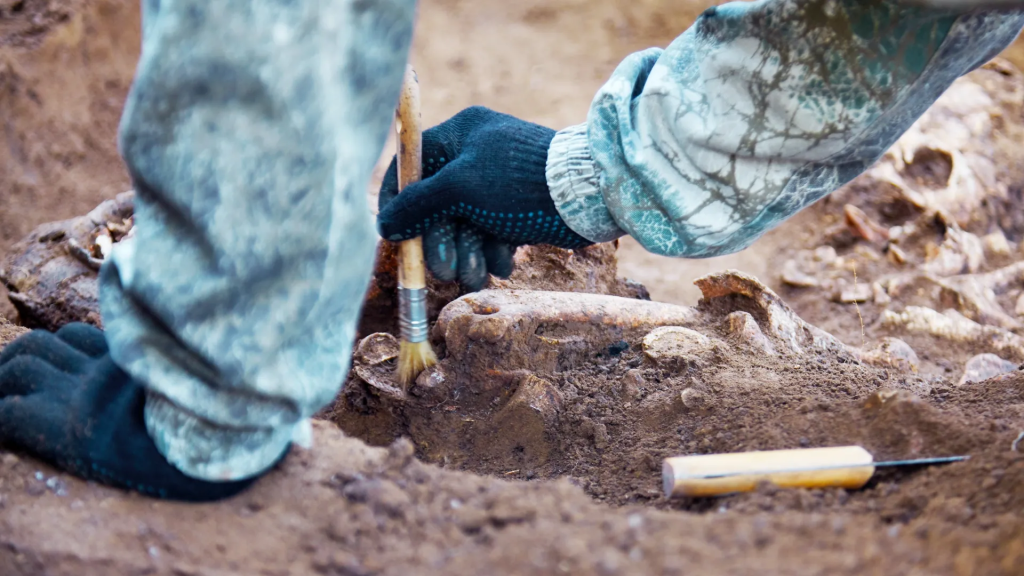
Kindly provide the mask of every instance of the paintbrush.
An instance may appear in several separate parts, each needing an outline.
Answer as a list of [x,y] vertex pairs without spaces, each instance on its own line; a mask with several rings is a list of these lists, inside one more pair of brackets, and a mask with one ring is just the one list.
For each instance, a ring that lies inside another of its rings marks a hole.
[[[398,381],[406,389],[423,370],[437,363],[437,358],[428,340],[428,326],[426,304],[426,274],[421,237],[400,242],[398,257],[398,281],[400,344],[398,367]],[[398,149],[398,181],[399,193],[407,186],[422,179],[422,139],[419,84],[415,72],[410,64],[406,70],[397,112]]]

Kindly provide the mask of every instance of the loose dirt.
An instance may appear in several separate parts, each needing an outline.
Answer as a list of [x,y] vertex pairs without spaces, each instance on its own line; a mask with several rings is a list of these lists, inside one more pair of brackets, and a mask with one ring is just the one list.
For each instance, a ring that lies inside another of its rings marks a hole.
[[[461,298],[454,288],[435,286],[433,342],[445,360],[406,391],[393,386],[394,338],[390,315],[393,280],[381,265],[367,309],[354,369],[341,395],[316,424],[314,448],[296,452],[245,495],[204,507],[155,502],[77,480],[23,456],[0,452],[0,574],[641,574],[1024,574],[1024,455],[1012,448],[1024,425],[1024,357],[1018,308],[1024,277],[1014,266],[1024,261],[1020,165],[1024,79],[1007,64],[996,64],[964,81],[873,172],[779,228],[742,255],[703,262],[670,261],[645,254],[633,241],[600,247],[576,254],[547,249],[522,251],[517,276],[490,292]],[[80,216],[129,187],[114,144],[117,120],[138,52],[137,2],[0,0],[0,105],[8,152],[0,155],[0,258],[39,224]],[[671,41],[708,3],[657,0],[526,2],[423,1],[413,56],[423,87],[425,121],[436,124],[469,104],[482,104],[557,128],[583,120],[591,96],[625,53]],[[754,493],[713,499],[668,501],[660,495],[660,459],[674,455],[861,443],[880,459],[971,454],[971,460],[949,466],[881,471],[864,490],[781,490],[765,485]],[[37,240],[16,249],[30,279],[47,257]],[[738,276],[719,276],[698,290],[693,279],[731,266],[753,274],[778,293]],[[67,299],[41,300],[56,323],[68,320]],[[80,267],[68,275],[87,297],[91,275]],[[0,320],[0,348],[23,330]],[[615,278],[617,273],[644,283],[655,301],[692,305],[661,308],[640,285]],[[996,354],[1003,363],[974,361],[980,354]]]

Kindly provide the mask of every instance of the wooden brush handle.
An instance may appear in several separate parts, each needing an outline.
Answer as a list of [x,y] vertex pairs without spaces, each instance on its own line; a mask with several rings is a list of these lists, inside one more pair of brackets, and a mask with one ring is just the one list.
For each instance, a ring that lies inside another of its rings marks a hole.
[[[399,193],[409,184],[420,181],[422,173],[422,134],[419,85],[413,66],[408,65],[402,87],[397,114],[398,146],[398,181]],[[421,237],[399,243],[399,285],[408,289],[420,289],[426,287],[426,277],[422,241]]]

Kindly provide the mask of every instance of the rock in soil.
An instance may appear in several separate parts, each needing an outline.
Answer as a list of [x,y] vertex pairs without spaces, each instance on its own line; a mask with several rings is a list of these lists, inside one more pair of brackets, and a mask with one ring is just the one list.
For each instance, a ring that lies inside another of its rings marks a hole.
[[1007,361],[994,354],[983,354],[973,357],[967,364],[965,368],[964,373],[959,383],[961,385],[973,383],[980,383],[995,377],[1017,370],[1020,364]]
[[874,366],[891,367],[906,373],[915,373],[919,371],[920,361],[915,351],[904,341],[894,338],[884,338],[875,345],[862,353],[861,360]]
[[0,280],[8,290],[10,300],[17,310],[21,324],[33,328],[43,328],[53,331],[70,322],[85,322],[101,327],[98,299],[98,266],[101,256],[96,241],[97,237],[114,235],[116,241],[129,231],[133,204],[133,193],[127,192],[101,204],[84,216],[40,226],[11,248],[8,255],[0,264]]

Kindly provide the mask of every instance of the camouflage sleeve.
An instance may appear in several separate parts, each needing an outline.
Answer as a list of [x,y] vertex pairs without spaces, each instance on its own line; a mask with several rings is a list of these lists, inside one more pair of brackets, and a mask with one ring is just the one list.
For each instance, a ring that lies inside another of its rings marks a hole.
[[415,0],[284,2],[277,0],[144,0],[142,55],[121,122],[119,144],[137,192],[135,237],[117,246],[101,277],[101,309],[114,361],[148,388],[145,423],[159,450],[184,473],[203,480],[240,479],[257,474],[276,461],[316,411],[334,398],[347,372],[359,312],[372,269],[376,239],[374,219],[366,201],[366,188],[391,124],[411,38]]
[[778,224],[852,179],[876,161],[957,78],[989,60],[1015,39],[1024,24],[1024,10],[958,12],[906,6],[896,0],[766,0],[726,4],[706,11],[693,26],[664,50],[653,49],[627,57],[594,99],[586,124],[560,131],[549,150],[547,178],[557,208],[572,229],[595,242],[630,234],[652,253],[682,257],[708,257],[739,251]]

